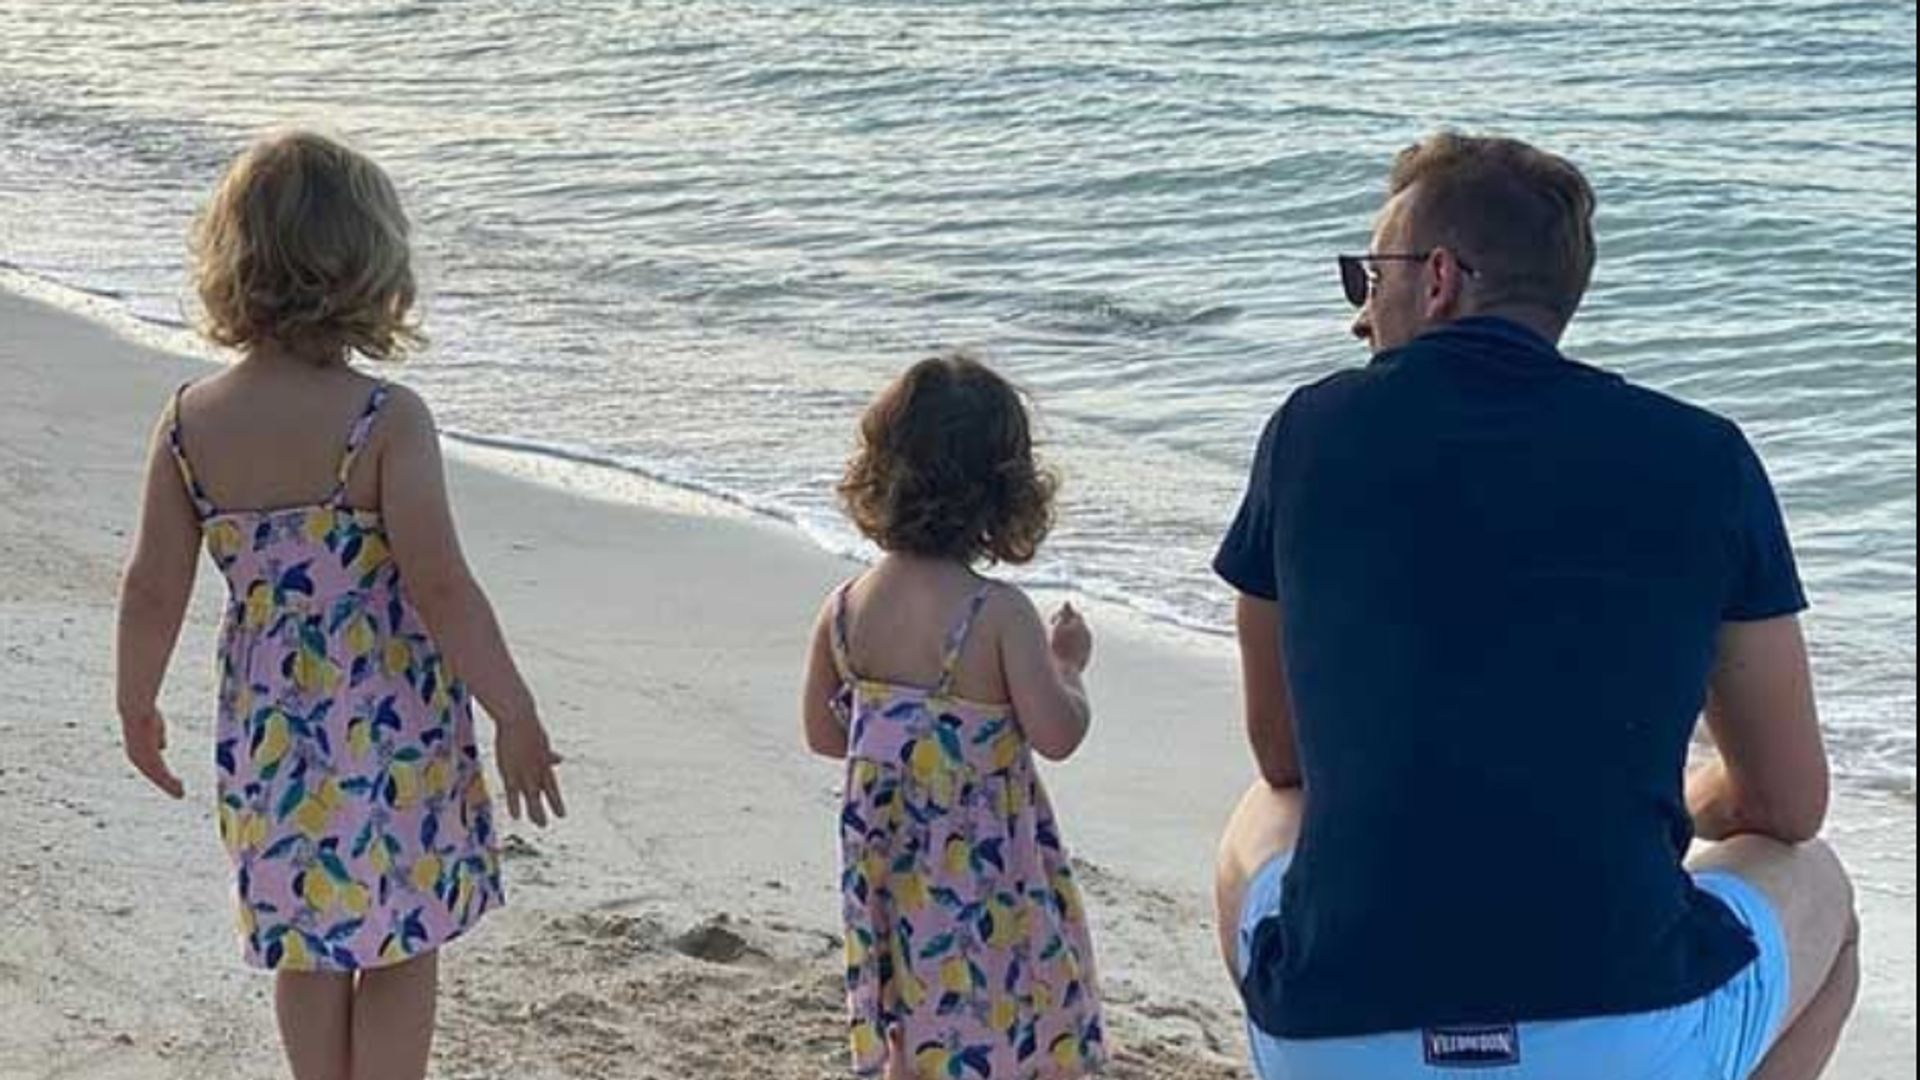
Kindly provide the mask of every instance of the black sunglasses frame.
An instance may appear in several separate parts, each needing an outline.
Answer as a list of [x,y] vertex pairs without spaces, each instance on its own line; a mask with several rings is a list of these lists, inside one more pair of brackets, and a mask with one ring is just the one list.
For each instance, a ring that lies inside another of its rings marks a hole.
[[[1376,284],[1371,268],[1375,264],[1385,262],[1425,263],[1432,259],[1438,249],[1420,253],[1389,253],[1338,256],[1342,284],[1347,300],[1356,308],[1364,308],[1373,296]],[[1477,274],[1473,267],[1455,257],[1462,271],[1471,277]]]

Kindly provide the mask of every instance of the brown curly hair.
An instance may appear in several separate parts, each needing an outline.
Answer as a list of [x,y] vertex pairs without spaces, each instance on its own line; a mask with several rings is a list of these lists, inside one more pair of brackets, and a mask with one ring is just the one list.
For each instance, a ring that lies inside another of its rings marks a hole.
[[1013,386],[971,354],[949,352],[917,363],[879,396],[862,417],[859,446],[838,489],[847,512],[860,531],[886,551],[973,563],[985,559],[1014,565],[1031,562],[1052,526],[1057,477],[1036,461],[1027,404]]
[[196,287],[204,309],[203,334],[219,345],[246,350],[270,343],[323,364],[342,360],[351,351],[373,359],[394,360],[425,341],[410,317],[417,296],[409,243],[409,224],[391,180],[377,164],[335,141],[316,134],[296,131],[268,137],[238,156],[194,226],[191,243]]

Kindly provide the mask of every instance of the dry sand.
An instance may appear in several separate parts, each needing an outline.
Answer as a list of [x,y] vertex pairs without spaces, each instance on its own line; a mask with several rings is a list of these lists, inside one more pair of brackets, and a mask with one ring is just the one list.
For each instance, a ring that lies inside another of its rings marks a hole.
[[[565,752],[572,818],[549,834],[516,829],[508,840],[510,907],[449,953],[436,1078],[827,1078],[843,1075],[833,835],[836,771],[800,750],[793,697],[803,641],[819,598],[851,569],[770,524],[591,500],[466,464],[452,475],[467,541]],[[0,1079],[254,1080],[282,1075],[264,979],[241,968],[231,926],[228,872],[211,819],[211,650],[220,586],[206,573],[164,702],[173,723],[174,761],[192,790],[183,806],[143,788],[119,759],[111,689],[112,606],[151,419],[173,386],[206,370],[203,364],[142,349],[93,324],[0,292],[0,819]],[[1093,685],[1101,719],[1087,754],[1050,777],[1087,876],[1120,1061],[1117,1077],[1242,1078],[1240,1022],[1215,958],[1205,892],[1214,835],[1251,769],[1239,739],[1232,659],[1220,645],[1107,618]],[[1914,1077],[1912,802],[1859,793],[1847,804],[1837,838],[1865,873],[1871,951],[1868,1003],[1835,1076],[1850,1080]]]

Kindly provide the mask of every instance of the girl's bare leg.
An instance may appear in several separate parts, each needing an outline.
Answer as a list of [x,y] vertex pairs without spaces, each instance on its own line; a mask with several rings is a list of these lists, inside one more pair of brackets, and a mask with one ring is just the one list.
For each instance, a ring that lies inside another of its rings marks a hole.
[[436,1018],[438,979],[438,953],[418,957],[400,965],[363,972],[352,1004],[352,1067],[350,1080],[424,1080],[431,1052]]
[[354,980],[349,974],[282,972],[277,977],[275,1003],[282,1040],[294,1080],[351,1080]]

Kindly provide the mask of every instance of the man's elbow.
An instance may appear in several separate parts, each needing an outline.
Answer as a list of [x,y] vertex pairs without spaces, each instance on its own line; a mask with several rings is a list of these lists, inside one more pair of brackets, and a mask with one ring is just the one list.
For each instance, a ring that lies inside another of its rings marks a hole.
[[1295,766],[1275,766],[1261,761],[1260,770],[1263,781],[1270,787],[1279,791],[1299,789],[1304,787],[1304,779],[1299,769]]
[[1291,723],[1277,724],[1260,717],[1249,717],[1248,735],[1261,776],[1268,785],[1278,790],[1304,787],[1304,778],[1293,736]]
[[1826,828],[1830,806],[1830,795],[1824,792],[1815,795],[1808,795],[1795,801],[1794,805],[1778,809],[1769,814],[1772,836],[1784,843],[1797,846],[1821,838]]
[[1817,839],[1825,832],[1831,805],[1831,781],[1823,779],[1801,785],[1789,795],[1758,800],[1742,814],[1747,831],[1763,835],[1788,845],[1801,845]]

